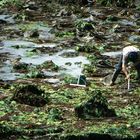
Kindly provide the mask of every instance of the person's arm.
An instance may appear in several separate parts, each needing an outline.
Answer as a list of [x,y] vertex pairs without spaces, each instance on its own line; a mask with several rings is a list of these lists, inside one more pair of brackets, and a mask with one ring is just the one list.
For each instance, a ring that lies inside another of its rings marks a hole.
[[125,56],[124,58],[123,56],[122,65],[122,70],[124,73],[126,77],[127,80],[128,78],[129,80],[130,76],[128,73],[126,63],[127,65],[127,56]]

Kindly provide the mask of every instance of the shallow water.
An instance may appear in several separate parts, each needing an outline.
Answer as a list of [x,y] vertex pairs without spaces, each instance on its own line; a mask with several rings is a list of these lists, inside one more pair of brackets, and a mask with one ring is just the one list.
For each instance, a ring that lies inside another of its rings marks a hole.
[[129,26],[136,26],[136,23],[132,21],[124,19],[123,19],[118,22],[122,25]]
[[133,43],[139,43],[140,41],[140,36],[138,35],[134,35],[130,36],[128,40]]
[[7,22],[7,23],[11,23],[11,24],[15,23],[14,18],[13,20],[13,16],[9,15],[0,15],[0,20]]
[[[34,30],[35,29],[40,33],[45,33],[44,38],[47,34],[50,35],[54,35],[49,32],[51,32],[53,27],[49,27],[46,23],[46,21],[44,22],[34,22],[8,25],[5,28],[5,30],[10,32],[11,30],[13,31],[18,30],[23,33],[23,36],[21,36],[15,40],[11,39],[0,42],[0,53],[9,53],[9,56],[12,61],[16,58],[21,57],[20,62],[26,63],[29,64],[38,65],[42,64],[47,61],[51,61],[61,68],[63,70],[59,71],[60,74],[69,74],[74,76],[78,76],[82,71],[82,66],[85,64],[90,64],[90,63],[85,56],[80,55],[72,56],[65,57],[65,53],[66,54],[74,53],[76,51],[74,49],[70,49],[68,48],[63,50],[59,48],[57,50],[58,44],[53,42],[55,42],[55,40],[51,40],[51,43],[44,43],[38,44],[33,41],[25,41],[28,40],[30,36],[29,32]],[[92,20],[94,20],[95,24],[97,21],[97,25],[100,25],[99,30],[101,27],[101,32],[106,32],[106,33],[116,25],[120,24],[120,27],[128,26],[132,27],[136,26],[136,22],[131,19],[122,18],[119,20],[115,22],[114,21],[110,22],[111,24],[108,23],[106,28],[104,27],[104,23],[101,18],[97,18],[100,17],[105,16],[112,14],[112,10],[108,10],[108,13],[105,9],[98,9],[93,8],[88,10],[91,15],[89,14],[89,17],[86,17],[86,21],[87,19]],[[115,34],[115,38],[112,33],[112,31],[110,37],[109,35],[110,40],[116,43],[119,40],[123,41],[122,37],[125,35],[126,35],[126,39],[131,42],[138,42],[140,39],[139,40],[139,35],[134,35],[130,34],[129,37],[127,33],[122,36],[120,36],[121,32]],[[116,51],[114,52],[106,52],[102,54],[108,56],[112,58],[116,58],[120,56],[121,55],[121,51]],[[11,71],[9,71],[4,67],[7,67],[7,65],[3,64],[2,68],[4,72],[4,76],[8,78],[10,72],[12,76],[12,68],[11,66]],[[48,51],[43,53],[38,50],[42,48],[50,48],[47,50],[54,48],[55,48],[55,51],[51,52]],[[2,18],[8,20],[13,20],[13,16],[5,15],[0,15],[0,19]],[[56,19],[56,23],[58,21],[59,23],[60,19]],[[32,52],[34,48],[37,53]],[[39,37],[34,40],[39,41]],[[94,18],[92,19],[91,17],[92,14]],[[106,11],[104,14],[103,10],[105,10]],[[67,39],[66,39],[62,41],[67,41]],[[28,55],[31,51],[31,56],[30,54]],[[85,20],[84,16],[83,20]],[[27,34],[27,36],[24,35]],[[32,40],[32,38],[29,39]],[[97,32],[99,31],[98,29]],[[6,75],[7,72],[7,77]]]
[[[81,74],[82,68],[82,67],[78,65],[77,64],[77,63],[81,63],[81,65],[85,64],[89,64],[89,61],[85,58],[87,57],[82,56],[70,57],[66,58],[60,55],[63,54],[65,52],[69,52],[73,50],[64,50],[62,51],[50,56],[49,54],[39,55],[41,56],[26,57],[22,58],[21,61],[22,62],[30,64],[33,63],[31,64],[38,65],[43,64],[44,62],[52,60],[56,65],[64,69],[66,69],[59,72],[62,73],[67,73],[71,75],[75,76],[79,75],[79,71]],[[72,65],[67,65],[67,63],[69,63]]]
[[106,52],[102,53],[102,55],[108,56],[112,58],[116,58],[120,56],[122,52],[121,51],[118,51],[114,52]]
[[15,80],[18,76],[22,76],[21,75],[20,73],[14,73],[12,70],[12,64],[11,66],[10,61],[5,61],[5,62],[1,68],[0,66],[0,79],[5,81],[6,80]]
[[[68,54],[73,53],[76,51],[72,49],[68,49],[57,52],[50,55],[49,53],[47,54],[33,54],[32,56],[28,56],[27,53],[28,52],[32,51],[33,48],[40,48],[44,47],[53,48],[57,47],[57,44],[53,43],[51,43],[37,44],[29,41],[19,40],[6,40],[1,42],[2,46],[0,50],[0,53],[9,53],[10,59],[12,61],[9,61],[10,68],[9,70],[9,66],[6,65],[8,64],[3,64],[3,65],[0,72],[1,74],[0,79],[5,80],[15,80],[17,76],[15,75],[19,75],[21,74],[12,73],[12,66],[10,63],[16,58],[21,57],[21,58],[20,62],[29,64],[38,65],[43,64],[44,62],[52,60],[55,64],[63,69],[60,73],[61,74],[63,73],[73,75],[71,76],[76,76],[80,74],[82,70],[82,67],[80,67],[84,64],[89,64],[89,61],[84,56],[66,57],[62,55],[64,54]],[[69,63],[71,65],[66,65]],[[20,48],[16,48],[16,46],[18,47]]]
[[0,43],[2,43],[4,48],[7,47],[13,47],[19,45],[17,46],[22,46],[26,48],[31,47],[35,47],[36,44],[32,42],[21,40],[5,40]]

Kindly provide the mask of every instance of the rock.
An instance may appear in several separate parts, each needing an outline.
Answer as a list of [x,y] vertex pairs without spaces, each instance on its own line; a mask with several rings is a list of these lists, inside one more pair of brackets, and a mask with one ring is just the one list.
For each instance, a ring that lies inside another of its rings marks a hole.
[[42,69],[43,74],[44,72],[45,77],[55,77],[59,75],[59,73],[58,72],[48,71],[44,69]]
[[101,54],[104,56],[109,56],[111,58],[119,58],[121,56],[122,52],[123,51],[117,51],[113,52],[105,52]]
[[60,17],[63,16],[67,16],[68,15],[68,11],[67,13],[66,9],[63,9],[56,15]]
[[38,8],[38,4],[37,6],[36,3],[32,1],[30,1],[23,7],[27,9],[33,10],[36,11],[34,10],[38,10],[39,6]]
[[43,41],[41,42],[53,41],[55,39],[55,35],[50,33],[47,31],[43,31],[39,32],[39,40]]
[[135,43],[139,43],[140,41],[140,36],[138,35],[133,35],[129,37],[129,41]]
[[71,57],[69,58],[74,57],[78,56],[78,53],[77,52],[73,50],[68,50],[70,51],[67,51],[61,54],[60,56],[65,57],[63,58],[68,58]]
[[58,79],[51,78],[49,79],[44,79],[44,82],[47,82],[51,84],[56,84],[60,83],[60,80]]
[[38,37],[39,35],[38,30],[34,29],[36,30],[26,31],[24,34],[25,39],[26,38],[31,37]]

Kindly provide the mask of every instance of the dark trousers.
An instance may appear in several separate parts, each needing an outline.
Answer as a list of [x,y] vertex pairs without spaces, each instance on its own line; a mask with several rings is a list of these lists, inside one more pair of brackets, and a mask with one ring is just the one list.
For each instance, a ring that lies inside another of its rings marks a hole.
[[137,79],[140,80],[140,63],[136,65],[135,68],[137,71]]
[[[115,70],[112,76],[112,82],[113,84],[116,80],[122,69],[122,60],[123,56],[121,55],[118,63],[115,68]],[[137,79],[140,80],[140,63],[139,63],[135,65],[135,69],[137,70]]]
[[123,55],[121,55],[118,63],[115,67],[115,70],[112,77],[112,82],[113,84],[116,80],[122,69],[122,61]]

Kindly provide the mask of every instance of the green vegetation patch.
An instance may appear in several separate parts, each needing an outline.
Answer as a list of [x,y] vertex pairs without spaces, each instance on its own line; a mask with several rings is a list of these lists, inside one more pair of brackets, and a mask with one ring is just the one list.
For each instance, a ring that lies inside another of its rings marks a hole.
[[2,8],[8,6],[12,6],[10,7],[14,6],[18,8],[22,7],[23,5],[23,1],[21,0],[1,0],[0,3],[0,7]]
[[96,117],[115,117],[116,115],[115,111],[113,109],[109,109],[108,105],[107,100],[102,94],[102,91],[97,89],[95,90],[93,90],[92,93],[93,96],[85,103],[82,104],[76,107],[75,110],[76,113],[79,118],[83,118],[88,119]]
[[20,103],[29,105],[34,106],[41,107],[39,106],[44,106],[48,101],[47,97],[44,98],[43,96],[44,94],[44,90],[43,92],[40,88],[39,90],[38,87],[34,85],[24,85],[20,87],[19,87],[16,89],[14,94],[12,98],[12,100],[14,100]]

